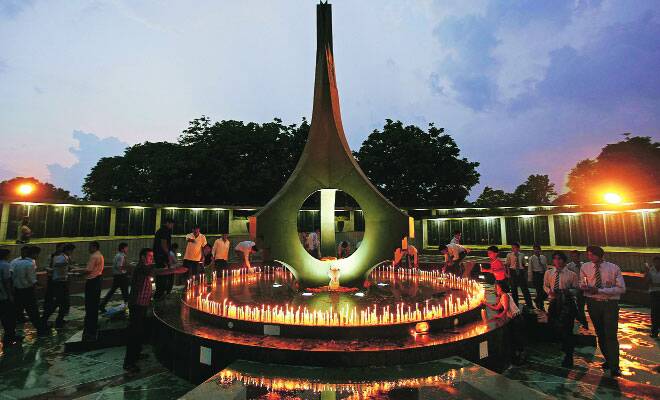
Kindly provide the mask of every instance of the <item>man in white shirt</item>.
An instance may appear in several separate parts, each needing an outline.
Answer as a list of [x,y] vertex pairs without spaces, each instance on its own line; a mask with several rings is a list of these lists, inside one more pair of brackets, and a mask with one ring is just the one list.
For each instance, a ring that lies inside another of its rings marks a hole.
[[35,261],[41,249],[35,246],[24,246],[21,250],[21,257],[16,259],[11,262],[10,267],[12,274],[12,281],[14,290],[15,308],[17,315],[23,315],[23,311],[27,314],[30,321],[37,331],[38,336],[43,336],[49,333],[43,321],[40,317],[35,292],[35,286],[37,282],[36,273],[36,265]]
[[545,310],[544,303],[546,296],[546,292],[542,289],[544,288],[543,283],[547,265],[547,260],[546,256],[542,254],[540,245],[533,245],[533,254],[529,257],[528,280],[533,282],[536,294],[534,301],[537,308],[541,310]]
[[509,270],[509,275],[512,297],[517,306],[519,304],[518,289],[519,287],[529,308],[534,308],[530,293],[528,287],[528,273],[525,267],[524,255],[520,251],[520,243],[515,242],[511,245],[512,251],[506,255],[505,265]]
[[460,245],[461,243],[462,233],[460,230],[456,230],[453,232],[453,236],[450,242],[450,244],[456,244]]
[[236,245],[235,250],[238,257],[243,259],[243,267],[247,268],[251,268],[250,258],[250,254],[258,252],[255,242],[251,241],[242,241]]
[[443,245],[439,246],[440,253],[444,255],[445,263],[443,268],[443,272],[448,273],[454,274],[460,276],[462,275],[462,265],[461,263],[468,253],[468,249],[461,245],[456,243],[451,243],[447,245]]
[[220,238],[216,239],[213,245],[212,252],[216,268],[219,270],[227,269],[228,267],[229,251],[231,243],[228,239],[228,234],[223,234]]
[[562,349],[565,355],[562,366],[566,368],[572,368],[575,342],[573,332],[575,316],[576,312],[574,304],[574,297],[579,289],[578,276],[573,272],[564,267],[568,257],[562,252],[555,252],[553,255],[553,263],[554,267],[547,270],[544,274],[542,289],[548,295],[550,300],[548,312],[549,323],[554,329],[562,344]]
[[197,275],[199,271],[200,266],[203,262],[203,248],[207,245],[207,241],[205,235],[201,234],[199,226],[195,225],[193,228],[192,233],[186,235],[187,246],[184,255],[183,266],[188,268],[191,276]]
[[618,330],[619,299],[621,295],[625,293],[625,283],[620,268],[616,265],[604,260],[604,250],[597,246],[587,246],[587,256],[590,261],[581,265],[580,280],[587,304],[590,317],[594,325],[598,340],[598,345],[606,360],[602,367],[605,370],[609,369],[612,377],[622,376],[619,367],[619,344],[617,336]]

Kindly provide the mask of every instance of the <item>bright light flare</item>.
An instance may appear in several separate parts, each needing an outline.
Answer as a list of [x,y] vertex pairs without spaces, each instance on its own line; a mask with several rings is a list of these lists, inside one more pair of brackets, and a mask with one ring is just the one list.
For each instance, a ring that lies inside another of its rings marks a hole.
[[603,197],[606,203],[611,204],[619,204],[621,203],[623,199],[622,199],[621,195],[618,194],[613,192],[607,192],[609,193],[605,193]]
[[17,186],[16,192],[20,195],[23,196],[27,196],[31,194],[35,191],[35,185],[31,183],[23,183]]

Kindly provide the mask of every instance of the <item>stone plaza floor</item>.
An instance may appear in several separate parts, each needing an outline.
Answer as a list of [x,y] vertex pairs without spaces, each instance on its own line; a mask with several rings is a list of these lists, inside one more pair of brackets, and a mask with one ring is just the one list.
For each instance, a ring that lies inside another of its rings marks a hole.
[[[69,325],[62,330],[54,331],[50,337],[37,339],[29,323],[25,323],[25,340],[22,347],[14,347],[0,352],[0,399],[155,399],[159,400],[178,399],[196,386],[173,375],[157,362],[149,347],[145,347],[147,359],[140,361],[141,373],[134,375],[125,374],[122,365],[125,349],[119,347],[74,354],[64,354],[64,342],[82,328],[83,300],[80,295],[73,295]],[[648,308],[622,305],[619,334],[621,346],[621,365],[624,377],[612,380],[599,369],[603,359],[597,348],[588,346],[576,348],[575,369],[569,370],[561,367],[562,356],[557,343],[531,343],[528,348],[529,360],[525,365],[510,367],[495,384],[502,385],[502,381],[514,381],[527,387],[532,392],[562,399],[612,399],[625,398],[660,399],[660,341],[649,338],[650,317]],[[111,323],[101,316],[101,326]],[[511,399],[519,397],[512,393]]]

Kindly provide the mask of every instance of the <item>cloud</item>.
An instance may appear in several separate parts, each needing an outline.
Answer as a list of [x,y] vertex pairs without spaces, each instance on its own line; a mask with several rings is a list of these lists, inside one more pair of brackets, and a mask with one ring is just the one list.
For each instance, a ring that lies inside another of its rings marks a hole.
[[19,175],[14,171],[2,165],[0,165],[0,181],[7,180],[15,177]]
[[81,187],[85,177],[96,164],[100,158],[119,155],[123,153],[128,144],[115,137],[100,138],[94,134],[75,130],[72,134],[73,138],[78,141],[78,146],[69,148],[69,152],[78,160],[70,166],[63,166],[59,164],[49,164],[47,167],[50,174],[50,181],[55,185],[70,191],[73,194],[78,195],[82,194]]
[[11,18],[13,18],[20,14],[26,8],[30,7],[34,4],[34,0],[0,0],[0,16],[5,16]]

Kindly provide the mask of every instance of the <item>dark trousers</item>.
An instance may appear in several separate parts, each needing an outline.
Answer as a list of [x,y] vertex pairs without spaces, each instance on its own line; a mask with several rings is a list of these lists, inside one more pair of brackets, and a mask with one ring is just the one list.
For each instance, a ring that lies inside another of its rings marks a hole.
[[585,329],[588,329],[588,323],[585,312],[586,298],[580,290],[576,297],[577,313],[576,318]]
[[124,302],[128,304],[129,296],[129,277],[125,274],[119,274],[113,276],[113,283],[111,289],[107,293],[103,299],[100,304],[100,309],[104,309],[116,291],[120,288],[122,296]]
[[191,277],[196,275],[201,272],[199,271],[201,263],[197,261],[183,259],[183,266],[187,268],[188,268],[188,276]]
[[34,286],[15,290],[15,310],[18,315],[22,315],[23,311],[27,314],[30,321],[37,331],[41,332],[44,328],[42,321],[39,315]]
[[143,343],[146,341],[146,331],[145,327],[147,306],[143,306],[132,304],[129,307],[129,325],[127,329],[127,344],[124,365],[129,366],[135,365],[137,361],[141,351]]
[[596,333],[599,347],[611,369],[615,370],[619,369],[619,344],[617,336],[618,330],[618,320],[619,310],[618,301],[614,300],[604,301],[598,301],[588,298],[587,301],[589,315],[593,323]]
[[575,337],[573,333],[574,323],[574,314],[566,313],[562,313],[558,311],[559,305],[557,299],[550,301],[548,310],[549,322],[553,329],[557,338],[559,339],[562,346],[562,350],[566,356],[572,358],[574,353],[575,341]]
[[518,291],[519,287],[524,297],[526,303],[529,307],[533,307],[533,305],[527,282],[527,270],[519,270],[511,269],[510,274],[511,294],[514,301],[517,306],[519,304]]
[[98,328],[98,317],[100,301],[102,277],[100,276],[92,279],[87,279],[85,285],[85,313],[84,322],[83,337],[96,337]]
[[228,269],[228,264],[227,260],[219,259],[215,259],[214,261],[216,269],[219,271],[223,270]]
[[656,291],[650,293],[651,301],[651,316],[652,324],[651,333],[654,335],[658,335],[660,328],[660,291]]
[[57,322],[63,321],[65,316],[68,315],[70,305],[69,296],[69,285],[68,281],[55,281],[51,280],[47,290],[50,290],[51,294],[44,302],[43,320],[45,324],[57,308],[58,310]]
[[537,308],[543,310],[544,308],[544,302],[547,296],[543,287],[544,283],[544,272],[533,272],[533,282],[536,294],[534,301]]
[[15,332],[16,324],[16,313],[14,303],[8,300],[0,300],[0,321],[2,325],[4,331],[3,338],[2,337],[3,342],[10,342],[14,340],[16,336]]

